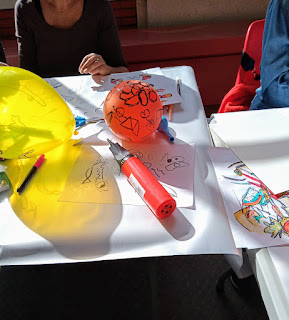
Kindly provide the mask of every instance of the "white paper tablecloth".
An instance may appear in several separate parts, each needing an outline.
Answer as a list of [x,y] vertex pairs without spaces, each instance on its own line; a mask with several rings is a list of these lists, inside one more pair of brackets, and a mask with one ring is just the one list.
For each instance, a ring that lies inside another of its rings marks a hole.
[[[184,102],[174,106],[173,121],[169,123],[170,130],[176,133],[176,142],[195,143],[195,172],[194,181],[195,209],[183,208],[177,208],[173,215],[163,220],[158,220],[146,206],[118,205],[106,205],[100,204],[100,211],[105,216],[109,215],[112,226],[108,226],[102,233],[91,237],[62,239],[57,241],[53,239],[46,239],[32,231],[16,216],[4,194],[0,194],[0,242],[1,248],[0,265],[62,263],[157,256],[201,254],[234,254],[242,265],[242,258],[237,256],[240,252],[235,247],[216,178],[207,149],[211,144],[210,136],[208,132],[207,121],[192,68],[185,66],[161,69],[165,76],[175,80],[177,76],[182,79],[181,92]],[[67,87],[74,85],[77,81],[90,76],[71,77],[64,79]],[[79,98],[86,103],[94,105],[95,100],[89,102],[91,89],[88,85],[87,93]],[[105,140],[107,136],[105,132],[99,138]],[[91,228],[95,226],[91,224],[82,228]],[[97,226],[99,221],[97,219],[92,222]]]

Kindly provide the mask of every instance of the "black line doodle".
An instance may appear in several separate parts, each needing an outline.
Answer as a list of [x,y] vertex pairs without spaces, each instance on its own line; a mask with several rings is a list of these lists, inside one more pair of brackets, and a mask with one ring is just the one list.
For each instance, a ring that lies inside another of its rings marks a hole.
[[[108,191],[109,187],[109,183],[104,178],[104,171],[105,167],[107,164],[107,160],[104,161],[100,159],[98,159],[91,167],[86,170],[85,174],[85,178],[82,183],[82,184],[91,183],[93,179],[97,190],[101,192],[106,191]],[[95,177],[96,178],[91,179],[94,173]]]
[[178,196],[175,190],[170,187],[166,185],[164,185],[164,187],[167,191],[172,197],[177,199],[178,197]]
[[140,159],[143,159],[144,158],[144,154],[139,150],[135,149],[129,149],[129,152],[134,155]]
[[61,94],[62,97],[65,102],[69,102],[73,100],[74,98],[75,97],[67,96]]
[[148,130],[151,131],[153,131],[155,128],[155,123],[156,125],[155,120],[156,119],[150,118],[152,119],[146,119],[147,123],[146,125]]
[[34,152],[34,149],[31,150],[30,150],[26,152],[21,156],[19,157],[24,158],[28,158],[30,157],[26,155],[32,155],[30,154]]
[[11,137],[15,140],[16,139],[24,134],[26,130],[26,126],[25,125],[21,120],[19,115],[11,115],[11,120],[12,122],[6,127],[9,129],[9,133],[7,132],[5,136],[4,134],[4,139],[7,139]]
[[143,105],[144,106],[148,105],[149,101],[153,102],[157,101],[158,96],[153,88],[145,82],[134,80],[133,82],[129,81],[127,81],[127,86],[126,84],[123,88],[122,86],[122,91],[120,94],[120,99],[126,102],[124,103],[130,107],[133,107],[139,104]]
[[[154,168],[151,168],[151,169],[155,174],[157,177],[160,177]],[[157,168],[157,170],[158,170],[158,169]]]
[[146,109],[140,112],[140,116],[143,118],[147,118],[150,117],[150,110],[148,109]]
[[168,171],[172,171],[178,168],[180,168],[185,167],[190,165],[183,160],[185,160],[183,156],[173,156],[169,158],[168,155],[168,153],[167,153],[162,157],[161,161],[162,163],[164,162],[169,164],[165,165],[165,169]]
[[64,85],[60,82],[54,79],[46,79],[46,82],[49,84],[55,89],[63,86]]
[[29,89],[25,86],[20,84],[18,88],[14,87],[11,85],[7,85],[3,84],[5,85],[0,85],[0,87],[2,87],[12,89],[17,91],[17,92],[19,91],[27,95],[30,99],[35,101],[37,103],[43,107],[46,107],[46,102],[40,97],[34,93]]
[[164,175],[166,174],[162,171],[163,170],[158,169],[157,170],[157,171]]

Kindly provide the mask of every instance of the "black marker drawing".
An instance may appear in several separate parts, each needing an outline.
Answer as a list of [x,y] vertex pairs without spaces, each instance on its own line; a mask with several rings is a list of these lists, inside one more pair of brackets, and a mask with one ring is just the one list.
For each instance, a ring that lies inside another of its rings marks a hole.
[[96,163],[94,163],[91,167],[86,170],[85,174],[85,178],[82,183],[83,184],[90,183],[94,182],[96,189],[101,192],[106,191],[108,191],[109,187],[107,180],[105,180],[104,170],[106,165],[107,165],[107,161],[106,160],[104,161],[100,159],[98,159]]

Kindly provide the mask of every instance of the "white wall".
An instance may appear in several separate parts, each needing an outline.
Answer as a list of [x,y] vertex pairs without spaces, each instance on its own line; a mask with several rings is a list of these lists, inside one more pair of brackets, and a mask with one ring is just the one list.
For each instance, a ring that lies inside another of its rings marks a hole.
[[[217,22],[218,21],[251,20],[264,18],[270,0],[137,0],[138,18],[140,28],[141,27],[153,27],[188,24]],[[139,14],[141,10],[143,14]]]
[[[266,10],[270,0],[136,0],[137,2],[138,22],[140,27],[154,27],[170,25],[175,25],[201,23],[231,20],[257,19],[265,17]],[[14,8],[16,0],[0,0],[0,9],[9,9]]]
[[16,2],[16,0],[0,0],[0,10],[3,9],[10,9],[14,8],[14,6]]

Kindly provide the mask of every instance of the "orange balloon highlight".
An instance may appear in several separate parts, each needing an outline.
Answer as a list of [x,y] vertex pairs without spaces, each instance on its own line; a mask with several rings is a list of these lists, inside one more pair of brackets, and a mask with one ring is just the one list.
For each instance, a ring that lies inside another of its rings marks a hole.
[[118,84],[109,92],[105,101],[103,110],[106,123],[111,130],[119,137],[122,139],[132,141],[139,141],[144,140],[157,130],[163,114],[163,107],[157,92],[152,86],[144,82],[137,80],[128,80]]

